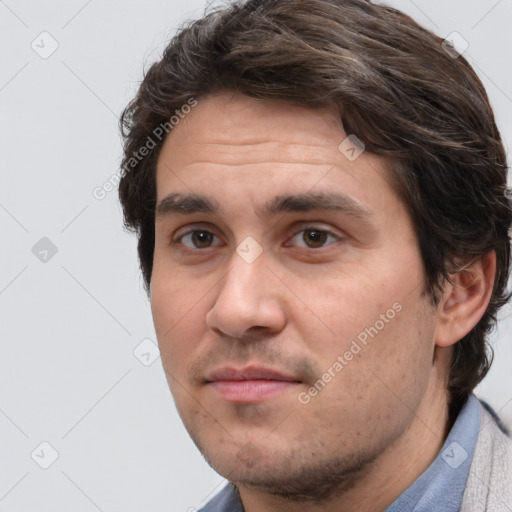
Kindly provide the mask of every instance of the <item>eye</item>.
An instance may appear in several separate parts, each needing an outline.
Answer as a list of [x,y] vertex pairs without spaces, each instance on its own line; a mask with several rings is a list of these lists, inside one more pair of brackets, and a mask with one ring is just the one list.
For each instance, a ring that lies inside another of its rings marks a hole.
[[315,228],[309,228],[302,230],[292,237],[292,244],[299,246],[299,247],[312,249],[316,248],[320,248],[339,240],[341,238],[334,235],[328,231]]
[[215,245],[221,245],[221,243],[212,243],[216,239],[220,242],[220,240],[212,233],[206,230],[195,230],[187,233],[181,236],[177,239],[175,243],[180,243],[186,247],[190,249],[203,249],[208,248]]

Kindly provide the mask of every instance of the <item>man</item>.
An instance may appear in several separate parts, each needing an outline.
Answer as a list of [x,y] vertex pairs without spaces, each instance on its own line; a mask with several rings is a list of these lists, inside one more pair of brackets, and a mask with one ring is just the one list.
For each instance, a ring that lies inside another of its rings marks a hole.
[[191,437],[210,465],[231,483],[204,507],[208,511],[512,511],[512,442],[495,417],[471,393],[491,365],[486,339],[497,311],[509,298],[505,289],[509,271],[511,210],[506,190],[506,157],[485,91],[475,73],[455,49],[396,10],[361,0],[251,0],[221,8],[181,30],[168,46],[161,61],[150,67],[137,95],[124,114],[125,154],[120,191],[127,226],[138,232],[141,267],[150,298],[163,365],[178,411]]

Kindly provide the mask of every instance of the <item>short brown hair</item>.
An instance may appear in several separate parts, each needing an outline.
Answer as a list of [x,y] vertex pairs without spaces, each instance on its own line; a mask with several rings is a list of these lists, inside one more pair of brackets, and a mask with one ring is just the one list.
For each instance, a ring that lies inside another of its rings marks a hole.
[[183,27],[166,48],[162,59],[150,67],[134,100],[126,107],[121,120],[125,139],[123,167],[125,171],[118,187],[127,227],[137,232],[139,257],[146,288],[150,285],[154,246],[154,223],[156,196],[156,164],[163,138],[148,156],[127,170],[128,162],[158,126],[165,122],[190,99],[222,90],[234,91],[253,98],[275,100],[311,108],[337,106],[346,132],[356,134],[370,152],[390,157],[394,162],[394,184],[409,209],[416,230],[426,275],[425,289],[436,304],[443,281],[448,278],[456,260],[468,261],[495,250],[497,258],[497,272],[490,304],[477,326],[454,346],[448,388],[451,396],[450,417],[452,421],[474,388],[486,374],[492,361],[492,350],[485,341],[500,308],[511,296],[505,291],[509,272],[511,210],[506,182],[507,168],[505,152],[484,87],[467,61],[448,50],[444,41],[396,9],[362,0],[251,0],[228,4]]

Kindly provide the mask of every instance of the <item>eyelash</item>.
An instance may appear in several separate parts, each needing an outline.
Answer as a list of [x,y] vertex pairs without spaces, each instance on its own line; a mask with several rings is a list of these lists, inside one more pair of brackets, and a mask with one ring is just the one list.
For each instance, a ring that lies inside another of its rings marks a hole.
[[[202,233],[212,235],[218,239],[216,235],[210,231],[206,229],[193,229],[179,236],[173,243],[178,244],[184,246],[187,250],[192,251],[199,251],[206,250],[219,245],[211,245],[203,249],[195,247],[193,248],[185,246],[181,241],[186,237],[192,235],[196,233]],[[294,233],[290,240],[292,240],[302,233],[310,231],[325,234],[329,237],[334,238],[336,242],[343,238],[339,236],[331,232],[331,231],[314,226],[308,226]],[[298,247],[304,249],[312,249],[310,250],[322,249],[330,245],[334,242],[330,241],[332,242],[326,244],[319,247]]]

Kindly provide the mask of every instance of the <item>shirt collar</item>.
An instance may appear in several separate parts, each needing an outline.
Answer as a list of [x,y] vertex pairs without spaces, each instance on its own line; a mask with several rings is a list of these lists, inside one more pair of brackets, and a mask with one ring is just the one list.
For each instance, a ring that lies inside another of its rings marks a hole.
[[463,494],[465,489],[474,453],[480,425],[481,413],[480,403],[476,397],[472,394],[460,412],[442,448],[434,461],[384,512],[430,512],[440,510],[444,512],[458,512],[461,506]]

